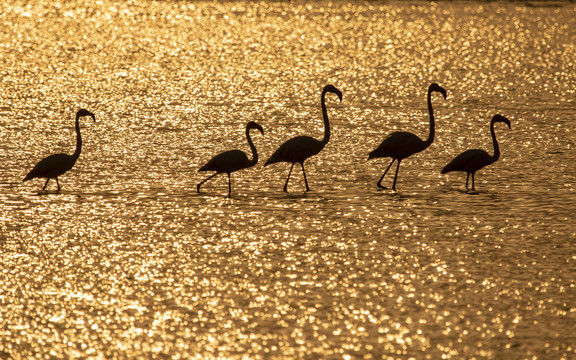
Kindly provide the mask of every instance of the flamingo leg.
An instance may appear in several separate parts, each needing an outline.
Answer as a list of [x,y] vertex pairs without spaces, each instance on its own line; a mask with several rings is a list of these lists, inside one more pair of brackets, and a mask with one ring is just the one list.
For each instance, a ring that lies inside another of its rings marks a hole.
[[305,171],[304,167],[303,162],[300,163],[301,165],[304,177],[306,187],[306,191],[310,191],[310,188],[309,188],[307,180]]
[[295,163],[294,164],[293,162],[291,167],[287,178],[283,189],[284,192],[287,192],[287,188],[289,179]]
[[57,183],[58,188],[57,190],[58,192],[61,190],[57,176],[55,179]]
[[384,189],[386,189],[386,187],[382,186],[381,183],[386,174],[395,160],[396,159],[392,159],[392,160],[381,177],[377,184],[378,187]]
[[467,191],[468,189],[468,187],[470,174],[471,173],[467,172],[466,184],[465,187]]
[[398,160],[397,164],[397,168],[395,174],[394,180],[392,188],[395,192],[396,191],[395,187],[396,185],[398,173],[399,168],[401,160]]
[[231,177],[230,173],[227,173],[228,177],[228,197],[231,197]]
[[45,190],[47,186],[50,179],[51,178],[47,178],[46,182],[43,188],[41,189],[44,190]]
[[197,192],[200,192],[200,188],[203,183],[204,185],[204,183],[212,178],[218,174],[218,172],[210,176],[197,185]]
[[472,175],[472,190],[475,191],[475,172],[473,172]]

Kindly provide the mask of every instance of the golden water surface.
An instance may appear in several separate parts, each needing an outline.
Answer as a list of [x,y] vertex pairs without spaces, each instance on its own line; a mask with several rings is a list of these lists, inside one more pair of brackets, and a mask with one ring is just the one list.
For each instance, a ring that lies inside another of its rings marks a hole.
[[[572,359],[576,358],[576,193],[576,6],[570,2],[521,3],[437,2],[218,2],[73,0],[37,2],[11,1],[0,5],[0,358],[159,358]],[[437,134],[431,147],[402,162],[396,192],[375,187],[389,160],[369,160],[367,155],[391,132],[401,130],[428,137],[426,90],[435,81],[447,90],[448,98],[433,94]],[[324,151],[305,162],[311,191],[306,194],[300,167],[296,165],[287,195],[281,190],[290,164],[261,165],[281,143],[297,134],[323,138],[320,92],[330,82],[343,92],[342,103],[332,93],[325,97],[333,133]],[[35,163],[49,154],[75,151],[74,115],[80,107],[95,112],[96,122],[81,119],[83,151],[74,169],[59,178],[63,191],[40,191],[45,180],[21,181]],[[196,193],[196,184],[209,175],[196,171],[216,153],[236,148],[250,153],[243,130],[250,119],[262,125],[265,133],[251,132],[261,160],[256,167],[232,174],[233,197],[227,198],[227,176],[219,174]],[[498,112],[511,120],[511,130],[499,123],[495,126],[502,153],[500,160],[476,174],[476,193],[464,192],[465,173],[439,174],[444,164],[469,147],[493,151],[488,122]]]

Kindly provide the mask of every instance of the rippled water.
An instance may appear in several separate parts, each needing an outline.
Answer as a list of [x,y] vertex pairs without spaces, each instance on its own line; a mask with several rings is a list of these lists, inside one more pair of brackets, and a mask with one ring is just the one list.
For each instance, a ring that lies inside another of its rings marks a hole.
[[[423,358],[567,359],[576,357],[575,177],[576,8],[573,3],[377,2],[232,2],[104,1],[31,4],[18,1],[0,5],[0,249],[0,358],[206,358]],[[312,192],[305,193],[301,170],[296,166],[288,195],[281,191],[289,164],[261,165],[232,174],[233,198],[227,198],[226,176],[218,176],[196,193],[196,184],[209,174],[196,172],[215,153],[236,148],[250,152],[244,136],[245,123],[253,119],[263,126],[265,134],[252,134],[261,158],[265,160],[282,142],[297,134],[322,138],[320,91],[330,82],[344,92],[342,104],[332,93],[326,97],[333,135],[325,150],[305,163]],[[397,192],[377,189],[376,184],[389,160],[367,160],[367,155],[392,130],[410,131],[425,139],[428,133],[426,89],[434,81],[449,91],[447,100],[433,94],[437,128],[433,146],[401,163]],[[38,160],[54,152],[74,152],[74,113],[82,106],[96,113],[96,123],[82,119],[83,151],[74,169],[60,178],[62,193],[40,191],[44,180],[20,181]],[[468,148],[492,149],[488,123],[496,112],[510,118],[513,127],[495,126],[502,152],[501,160],[476,174],[477,193],[464,192],[465,174],[438,172],[451,158]]]

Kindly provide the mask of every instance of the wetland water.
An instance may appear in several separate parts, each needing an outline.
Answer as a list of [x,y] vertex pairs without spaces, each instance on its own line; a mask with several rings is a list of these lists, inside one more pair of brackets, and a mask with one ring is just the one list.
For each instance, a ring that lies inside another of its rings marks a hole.
[[[106,1],[45,2],[36,6],[18,1],[0,4],[0,252],[0,358],[413,358],[568,359],[576,357],[576,225],[576,150],[576,8],[574,3],[378,2],[230,2]],[[433,81],[445,88],[449,97],[431,96],[436,118],[436,139],[430,148],[402,162],[396,192],[375,187],[389,159],[368,160],[368,154],[392,131],[409,131],[425,139],[428,133],[426,90]],[[330,82],[343,92],[342,103],[331,93],[326,99],[333,135],[322,152],[305,162],[311,191],[305,194],[301,171],[296,165],[287,195],[281,190],[290,164],[261,165],[283,141],[300,134],[322,139],[321,89]],[[208,175],[196,171],[216,153],[235,148],[250,152],[243,131],[251,119],[263,126],[264,135],[252,133],[261,160],[256,167],[232,174],[233,196],[229,200],[225,174],[212,179],[198,195],[195,185]],[[21,181],[37,161],[50,154],[75,151],[74,115],[80,107],[96,113],[96,123],[82,118],[83,151],[75,167],[60,178],[62,193],[40,192],[44,180]],[[465,173],[439,174],[444,164],[469,147],[493,151],[488,122],[498,112],[511,120],[511,127],[495,126],[502,158],[476,174],[476,194],[464,193]]]

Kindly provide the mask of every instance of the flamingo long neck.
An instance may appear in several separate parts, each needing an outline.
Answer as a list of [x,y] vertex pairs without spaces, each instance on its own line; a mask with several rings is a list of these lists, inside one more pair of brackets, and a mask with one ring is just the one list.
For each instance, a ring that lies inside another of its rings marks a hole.
[[76,117],[75,125],[75,129],[77,137],[76,148],[76,150],[72,156],[76,161],[79,157],[81,152],[82,143],[82,140],[80,131],[79,122],[79,116]]
[[435,124],[433,110],[431,98],[431,93],[433,93],[429,90],[428,89],[427,98],[428,108],[430,120],[430,128],[429,135],[427,139],[424,143],[424,148],[426,148],[431,145],[434,139],[435,133]]
[[500,151],[498,142],[496,138],[494,127],[494,121],[492,121],[490,125],[490,129],[493,142],[494,150],[494,154],[491,159],[493,163],[499,159],[500,155]]
[[322,144],[325,145],[329,142],[330,134],[330,125],[326,107],[325,100],[326,91],[323,91],[321,97],[321,104],[324,123],[324,128],[325,126],[324,132],[324,136],[322,140]]
[[251,159],[249,163],[251,167],[257,164],[258,160],[258,155],[257,150],[251,139],[250,132],[249,134],[250,129],[248,127],[246,130],[246,134],[247,140],[252,152],[253,157],[252,160]]

